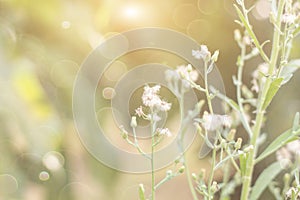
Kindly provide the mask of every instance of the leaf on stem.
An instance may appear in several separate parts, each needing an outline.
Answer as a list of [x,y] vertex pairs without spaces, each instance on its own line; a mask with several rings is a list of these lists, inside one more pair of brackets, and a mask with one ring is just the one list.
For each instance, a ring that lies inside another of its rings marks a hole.
[[249,154],[245,153],[241,153],[239,158],[240,164],[241,175],[244,176],[246,174],[246,170],[248,157]]
[[281,134],[265,149],[256,160],[256,163],[262,160],[282,147],[288,143],[298,139],[297,135],[299,135],[300,133],[300,129],[293,131],[293,129],[290,129]]
[[298,111],[295,115],[293,123],[292,131],[294,132],[298,130],[299,129],[300,119],[299,113]]
[[282,85],[286,83],[291,79],[293,75],[300,67],[300,59],[294,59],[296,60],[291,60],[287,65],[283,67],[280,73],[279,77],[283,78]]
[[277,78],[273,80],[269,88],[267,93],[266,98],[263,104],[263,110],[265,110],[269,105],[274,97],[278,91],[280,87],[283,80],[283,78]]
[[251,193],[250,196],[249,200],[257,200],[263,192],[268,186],[275,177],[281,172],[282,168],[280,164],[280,162],[276,162],[272,164],[263,171],[258,178],[255,183]]

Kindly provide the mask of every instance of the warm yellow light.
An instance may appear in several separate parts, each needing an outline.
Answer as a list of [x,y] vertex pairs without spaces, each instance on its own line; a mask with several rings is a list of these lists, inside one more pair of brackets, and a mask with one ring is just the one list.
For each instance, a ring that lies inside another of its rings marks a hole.
[[138,17],[138,16],[140,12],[139,13],[139,8],[136,6],[131,5],[124,7],[123,13],[125,17],[131,18],[135,18]]

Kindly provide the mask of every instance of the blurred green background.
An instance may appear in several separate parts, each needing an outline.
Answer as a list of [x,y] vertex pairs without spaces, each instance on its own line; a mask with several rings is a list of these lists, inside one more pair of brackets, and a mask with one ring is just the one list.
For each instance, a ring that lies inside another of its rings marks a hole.
[[[235,63],[239,50],[233,39],[233,30],[239,27],[233,22],[236,18],[232,4],[234,0],[129,0],[53,0],[49,1],[35,0],[0,0],[0,200],[91,200],[108,199],[117,200],[137,199],[137,188],[139,183],[144,183],[149,192],[150,175],[122,173],[107,167],[95,159],[85,150],[78,137],[72,117],[72,89],[76,74],[84,60],[93,49],[108,37],[116,33],[140,27],[160,27],[172,29],[188,35],[201,44],[206,44],[212,51],[220,49],[220,56],[217,65],[223,77],[227,93],[230,97],[235,98],[232,76],[236,71]],[[300,75],[298,72],[290,83],[285,86],[272,104],[269,113],[269,120],[263,130],[269,134],[267,144],[279,133],[290,126],[294,113],[300,110],[299,91]],[[117,67],[109,73],[116,79],[135,66],[152,61],[161,62],[175,68],[179,61],[168,55],[149,51],[149,52],[125,56],[121,62],[122,67]],[[267,0],[259,0],[250,17],[259,39],[263,41],[271,38],[272,28],[268,21],[269,6]],[[186,178],[181,176],[161,187],[157,193],[157,199],[190,199]],[[192,172],[199,172],[200,168],[209,168],[209,161],[197,159],[200,138],[196,138],[195,142],[188,152]],[[245,82],[249,83],[252,72],[262,60],[257,57],[248,64],[245,71]],[[293,57],[300,57],[300,40],[297,39],[292,53]],[[166,169],[158,171],[158,177],[163,177]],[[270,45],[266,45],[266,52],[270,51]],[[246,1],[250,5],[255,1]],[[268,163],[262,163],[261,168]]]

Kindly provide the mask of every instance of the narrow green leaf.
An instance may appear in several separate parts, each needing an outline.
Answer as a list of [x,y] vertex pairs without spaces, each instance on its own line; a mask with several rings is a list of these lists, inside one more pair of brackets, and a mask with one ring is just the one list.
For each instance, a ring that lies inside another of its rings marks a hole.
[[295,115],[292,129],[293,132],[297,130],[298,128],[299,130],[299,124],[300,120],[299,122],[300,115],[299,117],[299,113],[298,111]]
[[234,6],[243,26],[244,26],[256,47],[259,51],[261,56],[267,64],[268,63],[270,62],[268,57],[263,50],[262,47],[259,42],[255,34],[252,29],[251,25],[249,23],[246,19],[242,12],[238,7],[238,6],[234,4]]
[[145,192],[143,185],[144,184],[140,184],[139,187],[139,200],[146,200],[144,192]]
[[297,139],[299,138],[296,136],[300,134],[300,129],[297,130],[293,132],[293,131],[294,130],[290,129],[281,134],[265,149],[256,160],[256,162],[258,162],[262,160],[279,149],[288,143]]
[[248,154],[244,153],[245,154],[241,154],[239,158],[240,164],[241,175],[244,176],[246,171],[247,162],[248,156]]
[[279,162],[275,162],[265,169],[260,175],[256,181],[252,189],[249,200],[257,200],[263,192],[268,186],[275,177],[281,172],[282,168]]
[[265,110],[271,102],[274,97],[278,91],[281,85],[281,83],[283,80],[283,78],[278,78],[274,80],[273,80],[267,93],[266,98],[263,104],[263,110]]

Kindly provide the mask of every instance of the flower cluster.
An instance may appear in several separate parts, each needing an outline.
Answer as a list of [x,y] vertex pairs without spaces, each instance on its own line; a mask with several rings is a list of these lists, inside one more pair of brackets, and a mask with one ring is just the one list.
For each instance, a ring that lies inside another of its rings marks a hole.
[[201,45],[200,48],[200,50],[192,50],[192,55],[197,59],[201,59],[206,60],[204,61],[210,60],[211,56],[211,54],[206,45]]
[[170,137],[172,136],[172,134],[168,128],[157,128],[156,131],[158,134],[158,135]]
[[282,167],[286,168],[290,166],[296,160],[297,160],[300,154],[300,140],[296,140],[294,141],[289,143],[284,147],[283,147],[276,152],[276,156],[277,160],[281,163]]
[[287,1],[287,3],[285,7],[285,12],[282,17],[282,22],[288,24],[288,25],[292,25],[296,23],[300,16],[300,3],[298,2],[294,2],[296,3],[292,4],[292,1]]
[[224,126],[225,127],[231,127],[232,123],[232,120],[230,116],[226,115],[209,114],[209,113],[205,111],[203,115],[202,122],[202,127],[209,131],[214,131],[218,129],[219,129]]
[[[167,111],[171,109],[171,103],[169,103],[161,99],[158,94],[161,86],[160,85],[156,85],[153,87],[146,85],[144,88],[144,92],[142,96],[142,100],[144,105],[151,108],[155,108],[159,110],[160,111]],[[142,108],[138,108],[136,111],[136,112],[140,117],[142,114]]]

